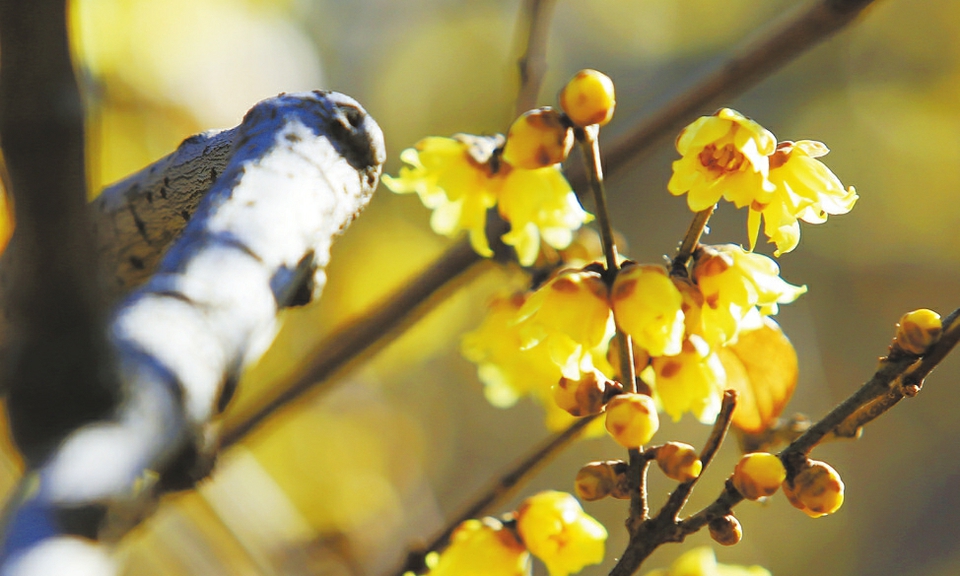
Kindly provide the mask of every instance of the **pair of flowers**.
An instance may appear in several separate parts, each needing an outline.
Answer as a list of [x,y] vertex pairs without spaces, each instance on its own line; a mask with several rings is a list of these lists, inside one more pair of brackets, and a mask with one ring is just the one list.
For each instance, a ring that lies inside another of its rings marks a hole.
[[774,135],[757,123],[730,109],[725,108],[712,115],[699,118],[684,129],[678,137],[676,146],[682,157],[673,163],[673,174],[668,184],[668,190],[675,195],[687,194],[688,207],[696,212],[711,208],[722,198],[735,204],[738,208],[749,207],[748,234],[750,249],[755,247],[762,219],[765,234],[776,246],[775,256],[790,252],[798,245],[800,236],[799,220],[814,224],[826,221],[828,215],[844,214],[850,211],[858,198],[853,187],[845,189],[836,175],[817,159],[830,152],[823,143],[807,140],[777,142]]

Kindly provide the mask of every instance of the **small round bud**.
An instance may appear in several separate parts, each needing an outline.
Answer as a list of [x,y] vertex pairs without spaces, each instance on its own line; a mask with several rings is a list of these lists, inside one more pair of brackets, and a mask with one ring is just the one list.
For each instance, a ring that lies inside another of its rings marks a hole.
[[535,169],[549,166],[565,161],[573,145],[573,137],[572,130],[564,124],[559,113],[553,108],[545,107],[528,111],[515,120],[508,133],[502,159],[514,167],[524,169]]
[[684,443],[674,442],[669,442],[658,449],[656,457],[657,462],[661,469],[667,477],[680,482],[686,482],[699,477],[703,467],[698,454],[694,447]]
[[807,466],[800,471],[793,480],[792,484],[788,481],[784,481],[783,488],[785,494],[792,505],[802,510],[808,515],[814,518],[836,512],[842,505],[844,498],[844,485],[838,473],[829,465],[823,462],[810,460]]
[[583,501],[593,501],[601,499],[610,495],[616,487],[618,480],[616,472],[610,462],[592,462],[579,469],[575,479],[575,493]]
[[581,374],[580,380],[574,380],[564,377],[553,387],[554,398],[558,406],[575,417],[582,417],[600,412],[604,405],[604,394],[608,386],[612,386],[615,384],[597,370]]
[[731,514],[730,514],[711,520],[708,525],[710,535],[714,541],[723,546],[731,546],[739,543],[742,538],[742,528],[740,522]]
[[653,399],[649,396],[631,393],[625,393],[617,396],[607,403],[605,425],[607,430],[617,443],[627,448],[638,448],[644,444],[648,443],[659,428],[659,419]]
[[919,309],[905,314],[898,322],[895,343],[907,353],[918,355],[924,354],[940,337],[942,330],[942,324],[940,315],[930,309]]
[[574,124],[583,127],[595,124],[604,125],[610,121],[613,115],[615,107],[615,98],[614,85],[611,79],[604,74],[595,70],[585,69],[577,73],[566,85],[561,92],[559,98],[561,107]]
[[746,499],[755,500],[773,495],[784,481],[786,477],[786,471],[779,457],[765,452],[754,452],[743,456],[735,468],[732,479],[734,486]]

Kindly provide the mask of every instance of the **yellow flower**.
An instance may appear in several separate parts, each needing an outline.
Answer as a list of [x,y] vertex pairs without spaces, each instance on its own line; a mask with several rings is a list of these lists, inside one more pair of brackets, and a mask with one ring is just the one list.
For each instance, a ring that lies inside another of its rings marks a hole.
[[493,178],[489,165],[477,160],[478,150],[492,149],[502,142],[502,137],[488,141],[474,137],[459,135],[453,138],[429,137],[417,143],[414,148],[405,149],[400,156],[401,160],[410,165],[401,168],[397,178],[386,175],[382,176],[383,183],[392,191],[398,193],[416,192],[425,206],[433,210],[431,226],[436,233],[452,237],[467,229],[473,249],[482,256],[489,257],[493,255],[485,235],[486,213],[497,201],[498,184]]
[[690,412],[703,423],[712,423],[719,411],[723,391],[726,384],[726,373],[716,353],[712,352],[706,342],[698,336],[692,334],[684,343],[681,351],[678,355],[656,357],[652,359],[652,367],[654,375],[652,383],[656,397],[662,409],[676,421],[686,412]]
[[806,286],[794,286],[779,278],[779,267],[775,261],[763,255],[745,251],[737,245],[727,244],[715,246],[703,246],[698,252],[693,269],[693,278],[704,296],[704,305],[701,310],[705,338],[713,345],[727,344],[734,341],[748,315],[757,307],[762,315],[770,315],[778,313],[778,304],[791,303],[806,291]]
[[758,198],[751,202],[748,220],[748,233],[751,250],[755,246],[762,214],[765,235],[777,246],[775,256],[794,250],[799,242],[800,231],[798,219],[814,225],[826,221],[828,215],[845,214],[851,210],[858,198],[853,187],[845,189],[836,175],[817,159],[830,151],[821,142],[803,140],[795,142],[781,142],[770,159],[769,181],[775,186],[775,192],[768,199]]
[[563,249],[570,245],[573,238],[573,232],[592,219],[591,215],[584,211],[577,198],[557,165],[531,170],[518,169],[505,166],[500,171],[499,213],[511,226],[511,230],[501,238],[505,244],[513,246],[517,253],[520,264],[526,266],[533,265],[539,253],[541,240],[556,249]]
[[468,520],[459,525],[453,533],[448,548],[444,550],[430,567],[428,576],[530,576],[530,556],[524,547],[509,530],[503,528],[500,522],[491,518],[481,520]]
[[593,367],[592,350],[604,355],[615,328],[607,299],[607,288],[598,273],[584,270],[566,270],[555,276],[530,296],[517,315],[516,321],[525,349],[544,346],[552,359],[560,368],[563,376],[574,380],[579,379],[581,373],[590,371]]
[[562,377],[559,365],[552,361],[546,347],[536,347],[524,349],[522,339],[514,321],[526,298],[519,293],[510,297],[494,299],[490,304],[488,314],[478,328],[464,336],[461,343],[461,352],[469,360],[478,365],[478,376],[485,386],[484,391],[489,402],[498,407],[512,406],[521,397],[540,389],[547,391]]
[[757,195],[769,194],[774,188],[768,179],[768,157],[775,151],[776,139],[772,134],[757,123],[730,109],[724,108],[713,115],[699,118],[684,129],[677,139],[676,146],[682,157],[673,163],[673,174],[668,184],[668,190],[674,195],[688,194],[687,198],[689,209],[698,212],[715,205],[722,196],[741,207],[751,204]]
[[545,491],[526,499],[516,511],[517,529],[529,552],[544,562],[551,576],[565,576],[578,572],[586,566],[599,563],[603,560],[607,532],[603,525],[584,512],[575,498],[570,494],[554,491]]
[[686,552],[674,561],[668,569],[660,569],[649,572],[645,576],[772,576],[769,571],[759,566],[740,566],[719,564],[716,560],[714,553],[709,547],[699,547]]
[[452,238],[466,229],[475,252],[487,258],[493,255],[485,231],[487,211],[499,203],[499,213],[512,227],[502,238],[503,242],[515,248],[520,263],[525,266],[533,265],[539,253],[541,241],[557,249],[566,248],[571,242],[574,232],[593,217],[584,211],[558,165],[534,169],[521,169],[497,160],[496,152],[505,141],[501,135],[487,137],[458,134],[454,138],[428,137],[401,153],[401,159],[410,166],[401,167],[398,177],[383,175],[382,180],[387,187],[397,193],[416,192],[425,206],[433,210],[431,225],[435,232]]
[[684,316],[681,310],[684,298],[661,266],[651,265],[636,265],[623,268],[617,276],[611,292],[611,301],[617,323],[623,331],[632,337],[635,344],[648,352],[651,356],[672,355],[679,353],[683,341],[684,327]]
[[[564,429],[577,420],[555,404],[553,388],[562,377],[561,367],[552,359],[547,345],[526,348],[515,319],[527,298],[521,294],[494,299],[490,304],[487,316],[477,329],[465,335],[461,342],[461,351],[464,357],[478,365],[478,377],[484,385],[484,393],[490,403],[498,407],[508,407],[514,405],[520,397],[529,395],[544,407],[547,428],[555,431]],[[605,356],[606,343],[591,351],[579,362],[585,373],[591,372],[595,367],[610,373],[610,368]],[[586,428],[586,436],[598,436],[605,433],[601,421]]]

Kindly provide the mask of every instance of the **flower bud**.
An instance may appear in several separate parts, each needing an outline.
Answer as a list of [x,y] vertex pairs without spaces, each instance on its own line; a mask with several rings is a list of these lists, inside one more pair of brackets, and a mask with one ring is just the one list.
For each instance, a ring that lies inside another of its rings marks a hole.
[[549,106],[528,111],[515,120],[508,133],[502,159],[514,167],[524,169],[537,169],[563,162],[567,157],[573,145],[573,134],[571,129],[563,123],[559,112]]
[[555,400],[558,406],[575,417],[582,417],[600,412],[604,404],[603,396],[608,386],[612,386],[615,384],[596,369],[582,374],[579,380],[575,380],[564,377],[553,388]]
[[765,452],[754,452],[743,456],[735,467],[732,479],[733,485],[746,499],[755,500],[773,495],[784,481],[786,477],[786,471],[779,457]]
[[918,355],[924,354],[940,337],[942,330],[942,324],[940,315],[930,309],[919,309],[905,314],[900,320],[897,326],[895,344],[908,353]]
[[610,121],[613,115],[615,106],[615,95],[613,82],[608,76],[595,70],[585,69],[577,73],[562,90],[559,98],[561,107],[574,124],[582,127],[594,124],[605,125]]
[[731,514],[730,514],[711,520],[708,525],[710,535],[714,541],[724,546],[731,546],[739,543],[742,538],[742,528],[740,522]]
[[783,481],[783,491],[792,505],[802,510],[808,515],[814,518],[836,512],[842,505],[844,498],[844,485],[837,471],[825,462],[810,460],[807,465],[794,478],[792,484],[788,481]]
[[699,477],[703,467],[696,450],[688,444],[676,442],[669,442],[658,449],[656,457],[657,462],[661,469],[667,477],[680,482],[686,482]]
[[575,492],[580,499],[586,501],[595,501],[610,495],[616,487],[618,479],[613,466],[610,462],[592,462],[579,469],[575,479]]
[[659,428],[659,420],[653,399],[649,396],[631,393],[625,393],[617,396],[607,403],[605,425],[607,430],[616,442],[627,448],[638,448],[644,444],[648,443]]

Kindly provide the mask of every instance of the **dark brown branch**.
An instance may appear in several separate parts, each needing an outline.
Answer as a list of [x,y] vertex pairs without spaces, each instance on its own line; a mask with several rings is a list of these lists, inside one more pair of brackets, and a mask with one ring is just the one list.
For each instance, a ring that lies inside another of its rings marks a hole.
[[2,365],[8,412],[15,441],[29,463],[36,464],[72,429],[109,413],[117,402],[119,388],[111,368],[103,329],[104,315],[99,305],[95,258],[86,209],[83,116],[81,101],[69,54],[64,0],[39,0],[32,2],[5,0],[0,3],[0,135],[8,177],[8,191],[12,192],[17,227],[4,258],[10,264],[9,293],[4,305],[10,331],[4,335]]
[[671,267],[671,274],[687,277],[687,265],[692,255],[699,245],[699,241],[710,219],[716,208],[716,204],[708,209],[696,213],[682,241],[677,253],[672,262]]

